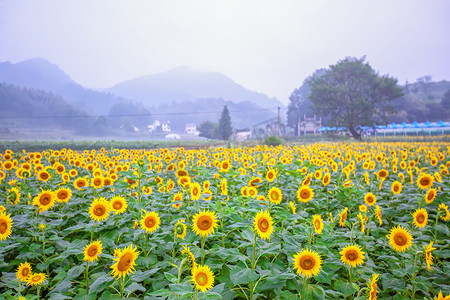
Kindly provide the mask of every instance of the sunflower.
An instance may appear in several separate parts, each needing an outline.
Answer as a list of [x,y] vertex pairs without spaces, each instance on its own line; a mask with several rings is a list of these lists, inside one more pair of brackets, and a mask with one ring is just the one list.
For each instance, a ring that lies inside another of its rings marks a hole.
[[339,224],[341,227],[345,227],[345,222],[347,218],[348,212],[348,208],[346,207],[345,209],[340,212],[339,217]]
[[293,202],[291,201],[289,201],[289,205],[291,209],[293,215],[294,214],[296,213],[296,208]]
[[19,280],[24,282],[27,281],[28,276],[31,274],[32,270],[31,265],[27,262],[20,264],[16,273],[16,278]]
[[382,168],[379,172],[378,170],[378,176],[382,179],[384,180],[385,179],[388,177],[389,173],[387,170],[383,169]]
[[313,198],[314,194],[313,190],[308,186],[307,185],[303,185],[298,189],[297,194],[297,199],[300,201],[305,203],[309,201]]
[[185,223],[185,219],[179,219],[175,225],[174,228],[175,233],[178,238],[183,239],[185,238],[187,230],[187,227]]
[[418,209],[412,214],[414,221],[414,225],[419,228],[424,228],[428,221],[428,215],[427,211],[423,208],[419,209]]
[[91,182],[91,186],[95,189],[99,189],[103,187],[104,187],[103,181],[103,177],[101,176],[94,176],[96,177],[92,178]]
[[90,215],[92,219],[99,222],[107,219],[109,215],[110,210],[111,210],[109,201],[104,198],[105,197],[101,197],[99,198],[95,198],[91,204],[89,210]]
[[54,206],[56,197],[54,193],[52,191],[48,190],[42,190],[33,200],[33,205],[39,206],[39,212],[41,212],[45,211]]
[[102,245],[101,241],[97,241],[99,240],[95,241],[86,246],[84,250],[84,256],[83,260],[90,262],[96,261],[97,260],[99,255],[102,254]]
[[20,192],[19,188],[15,187],[12,187],[12,188],[8,190],[8,192],[7,196],[12,203],[14,204],[18,204],[20,201]]
[[253,177],[251,178],[253,179],[249,180],[248,185],[249,186],[257,187],[261,185],[262,183],[262,178],[260,177]]
[[360,246],[356,245],[348,245],[344,247],[340,253],[341,255],[341,261],[351,267],[355,267],[364,263],[364,258],[365,260],[364,253],[366,252],[363,252]]
[[377,204],[376,207],[376,216],[381,226],[383,222],[382,221],[381,209],[380,208]]
[[376,202],[376,198],[374,194],[370,192],[368,193],[364,196],[364,200],[367,205],[369,206],[373,206]]
[[443,214],[439,217],[443,220],[446,221],[450,220],[450,214],[448,206],[443,203],[441,203],[438,208],[438,214]]
[[436,196],[436,189],[429,189],[424,197],[425,201],[427,204],[431,204],[434,200]]
[[65,203],[69,201],[72,195],[72,191],[68,188],[60,188],[54,192],[56,200],[56,202],[60,202]]
[[226,178],[222,178],[224,179],[222,180],[220,185],[221,189],[222,196],[223,195],[228,195],[227,180]]
[[433,263],[433,259],[431,251],[436,249],[437,248],[433,248],[433,243],[431,240],[428,246],[424,247],[424,257],[427,265],[427,269],[430,270]]
[[51,177],[51,176],[46,170],[42,170],[37,173],[38,180],[40,181],[47,182]]
[[136,264],[136,260],[140,252],[130,244],[130,245],[122,250],[117,248],[114,255],[115,257],[115,262],[110,268],[114,269],[111,273],[113,277],[118,277],[119,280],[122,275],[124,279],[129,272],[133,273],[135,271],[134,267]]
[[76,179],[75,179],[73,183],[73,185],[77,190],[81,190],[82,188],[87,186],[88,184],[87,180],[85,179],[87,178],[83,178],[81,177]]
[[110,201],[110,206],[112,211],[117,215],[117,214],[121,214],[125,212],[127,208],[127,203],[126,199],[120,196],[114,196]]
[[268,182],[273,182],[276,177],[276,171],[273,169],[269,169],[269,171],[267,173],[265,177]]
[[309,186],[311,179],[313,175],[311,172],[310,174],[307,174],[309,175],[305,177],[302,182],[302,186]]
[[197,265],[195,261],[195,257],[194,255],[186,245],[183,245],[183,251],[182,249],[181,254],[187,257],[191,263],[190,265],[191,269],[195,269]]
[[197,289],[200,290],[205,293],[207,290],[212,288],[214,284],[214,277],[213,273],[209,267],[210,266],[204,265],[200,265],[192,269],[192,281]]
[[262,210],[258,212],[254,219],[254,228],[255,230],[259,235],[262,239],[269,239],[273,231],[273,218],[272,218],[267,210],[263,212]]
[[145,214],[140,221],[141,227],[144,230],[148,233],[152,233],[156,231],[159,227],[161,223],[160,218],[158,213],[154,211],[150,212],[145,212]]
[[320,234],[321,234],[324,226],[323,219],[322,221],[321,215],[315,214],[317,215],[313,215],[313,221],[312,221],[315,232],[315,233]]
[[192,200],[196,200],[200,199],[202,193],[200,184],[196,182],[190,184],[190,190],[191,198]]
[[424,189],[431,188],[433,185],[434,180],[433,176],[432,176],[428,174],[422,174],[417,180],[417,184],[420,189]]
[[278,204],[282,201],[282,194],[280,189],[276,187],[272,187],[269,191],[268,193],[268,197],[271,203]]
[[397,227],[393,227],[390,232],[390,234],[386,236],[389,240],[389,244],[393,247],[395,251],[400,252],[402,252],[406,250],[412,246],[413,237],[411,235],[408,230],[403,228],[399,225]]
[[196,235],[200,235],[201,237],[205,237],[212,233],[214,233],[214,228],[218,228],[217,220],[217,216],[215,212],[209,212],[209,210],[204,210],[206,211],[201,211],[195,215],[193,217],[193,229],[196,234]]
[[26,280],[27,282],[27,286],[31,285],[33,286],[40,285],[46,280],[46,276],[48,276],[44,273],[33,273],[28,276]]
[[328,173],[326,173],[322,179],[322,183],[325,187],[326,186],[330,183],[330,174]]
[[229,161],[227,160],[223,160],[225,161],[221,162],[220,167],[221,167],[220,172],[224,172],[224,173],[228,172],[228,171],[231,167],[231,165]]
[[400,182],[398,181],[396,181],[392,183],[391,189],[392,193],[396,195],[401,193],[402,189],[402,186]]
[[438,296],[433,298],[433,300],[450,300],[450,295],[448,295],[444,297],[441,290],[440,289]]
[[[177,192],[179,193],[175,194],[173,199],[172,202],[178,202],[183,201],[182,194],[181,192]],[[173,204],[172,207],[179,209],[181,207],[181,203],[175,203],[177,204]]]
[[376,300],[377,298],[377,285],[376,283],[378,279],[379,275],[377,274],[373,274],[372,277],[371,281],[368,284],[368,300]]
[[318,253],[307,248],[306,249],[298,253],[293,257],[294,263],[294,269],[297,269],[297,273],[305,277],[309,277],[317,275],[320,271],[322,260]]

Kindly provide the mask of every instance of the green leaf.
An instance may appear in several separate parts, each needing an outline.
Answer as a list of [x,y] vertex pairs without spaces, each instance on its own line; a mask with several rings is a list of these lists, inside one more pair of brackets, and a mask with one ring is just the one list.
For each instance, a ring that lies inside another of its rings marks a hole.
[[103,291],[103,290],[110,282],[114,281],[114,278],[109,275],[106,274],[99,277],[94,281],[90,287],[90,293],[97,293]]
[[62,294],[58,293],[53,293],[55,294],[51,294],[51,297],[50,295],[49,300],[57,300],[72,299],[72,297],[66,296]]
[[246,268],[235,267],[231,269],[231,273],[230,277],[234,285],[244,284],[253,281],[257,280],[259,278],[258,274],[254,271],[250,269]]
[[178,279],[177,276],[167,272],[165,272],[164,275],[167,280],[169,280],[169,282],[174,283],[176,283]]
[[55,287],[51,292],[52,293],[63,292],[68,290],[72,285],[71,281],[70,280],[66,278],[60,283],[56,286]]
[[357,291],[351,283],[347,281],[338,280],[335,284],[335,289],[341,292],[344,296],[345,297],[347,297],[354,294]]
[[73,267],[68,271],[67,275],[67,279],[74,279],[78,277],[85,269],[85,266],[79,265]]
[[141,285],[135,282],[132,283],[124,289],[125,293],[129,295],[132,293],[137,290],[144,292],[147,290]]
[[254,242],[255,236],[254,238],[254,234],[251,230],[247,229],[244,229],[246,230],[243,230],[241,234],[242,238],[251,242]]
[[170,291],[180,296],[186,295],[187,294],[191,294],[194,292],[193,287],[191,284],[169,284]]

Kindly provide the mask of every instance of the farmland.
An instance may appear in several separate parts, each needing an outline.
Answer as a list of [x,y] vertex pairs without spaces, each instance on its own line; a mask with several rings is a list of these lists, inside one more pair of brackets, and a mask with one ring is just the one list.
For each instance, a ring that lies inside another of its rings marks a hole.
[[150,149],[106,148],[85,150],[66,147],[52,150],[4,150],[0,156],[0,297],[35,299],[110,299],[126,297],[144,299],[430,299],[450,295],[449,198],[450,144],[446,141],[424,141],[416,142],[313,143],[272,147],[264,146],[210,147],[190,150],[182,147]]

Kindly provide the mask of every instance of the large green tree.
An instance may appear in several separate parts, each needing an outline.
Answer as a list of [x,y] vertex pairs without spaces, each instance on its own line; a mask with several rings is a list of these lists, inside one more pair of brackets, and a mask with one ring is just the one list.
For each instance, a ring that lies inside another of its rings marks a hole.
[[231,119],[227,105],[225,105],[222,111],[221,116],[219,120],[218,130],[219,136],[220,139],[225,140],[229,140],[232,134],[232,130]]
[[218,134],[218,125],[219,124],[208,121],[204,121],[206,122],[202,122],[199,126],[198,129],[200,133],[199,135],[210,139],[216,139]]
[[367,62],[364,62],[365,57],[359,58],[348,57],[325,70],[325,73],[319,76],[314,76],[309,80],[310,92],[309,98],[313,105],[313,110],[318,114],[327,117],[328,123],[332,126],[344,127],[350,132],[355,139],[361,140],[362,126],[372,126],[377,122],[386,122],[389,114],[393,113],[393,109],[391,105],[391,101],[403,95],[401,87],[398,86],[397,80],[387,75],[380,76]]

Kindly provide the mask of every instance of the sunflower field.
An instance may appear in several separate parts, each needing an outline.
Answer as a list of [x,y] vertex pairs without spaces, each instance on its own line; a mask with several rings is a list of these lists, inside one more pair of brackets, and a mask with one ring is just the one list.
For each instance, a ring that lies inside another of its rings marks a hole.
[[123,149],[78,150],[66,149],[35,152],[5,150],[0,156],[0,298],[13,299],[241,299],[450,299],[450,214],[448,206],[450,201],[450,142],[374,142],[370,143],[323,143],[270,147],[265,146],[187,150],[183,148],[139,150]]

